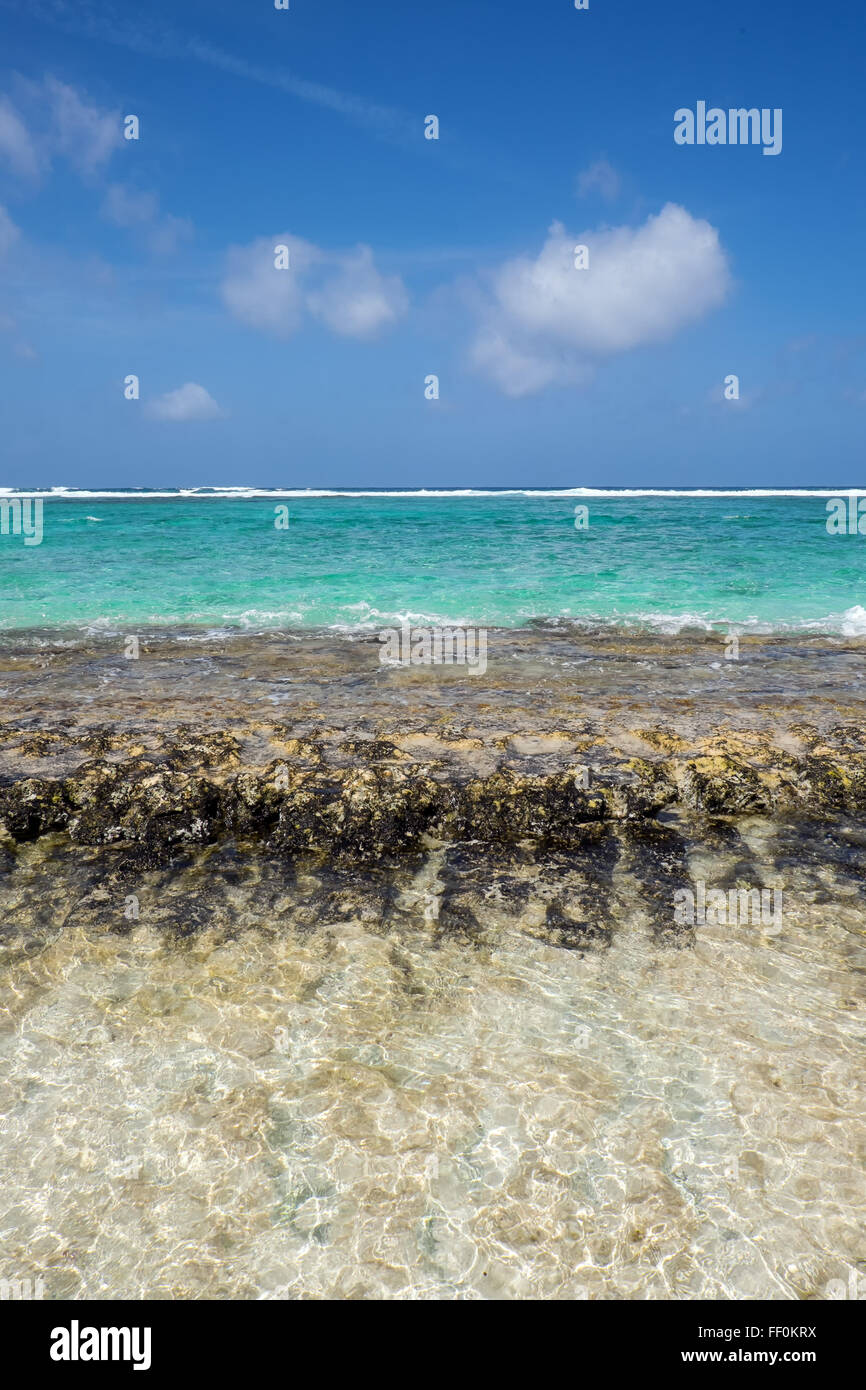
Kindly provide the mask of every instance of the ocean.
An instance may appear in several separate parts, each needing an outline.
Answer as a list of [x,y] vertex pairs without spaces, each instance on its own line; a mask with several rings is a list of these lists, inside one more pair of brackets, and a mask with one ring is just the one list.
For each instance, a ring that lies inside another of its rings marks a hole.
[[0,535],[0,629],[76,628],[82,630],[190,626],[222,632],[296,628],[362,632],[398,622],[519,628],[545,620],[598,627],[627,626],[667,633],[731,626],[748,633],[819,633],[855,636],[866,632],[866,545],[859,534],[828,534],[827,490],[565,490],[359,491],[226,488],[164,491],[4,491],[2,498],[39,497],[44,503],[42,543],[25,546],[21,535]]

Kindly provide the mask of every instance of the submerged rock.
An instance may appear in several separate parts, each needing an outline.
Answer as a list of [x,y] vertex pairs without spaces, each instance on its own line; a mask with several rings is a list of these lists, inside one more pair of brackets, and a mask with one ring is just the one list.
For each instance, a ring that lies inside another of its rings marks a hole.
[[691,741],[665,730],[640,730],[645,745],[661,750],[655,758],[638,757],[613,739],[591,738],[592,764],[576,762],[579,732],[558,731],[545,753],[514,751],[540,745],[530,734],[497,734],[496,738],[441,741],[433,750],[422,741],[373,734],[347,740],[340,730],[323,731],[319,738],[289,738],[283,729],[266,730],[258,748],[286,750],[258,765],[231,731],[173,727],[137,736],[106,730],[106,754],[92,758],[95,734],[55,729],[39,740],[29,731],[4,730],[0,817],[6,837],[20,843],[62,831],[81,845],[138,844],[154,856],[187,845],[204,845],[235,835],[287,856],[320,852],[339,860],[374,863],[415,850],[430,840],[515,845],[525,841],[545,850],[581,848],[586,827],[596,824],[654,824],[661,810],[678,806],[711,817],[860,812],[866,805],[866,755],[853,746],[850,725],[838,730],[838,743],[802,726],[796,731],[805,751],[799,758],[765,734],[725,735]]

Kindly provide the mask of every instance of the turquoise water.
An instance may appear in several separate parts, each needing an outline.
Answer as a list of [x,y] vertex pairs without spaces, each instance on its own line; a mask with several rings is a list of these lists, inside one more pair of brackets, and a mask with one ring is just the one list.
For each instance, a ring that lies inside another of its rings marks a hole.
[[[285,494],[237,491],[221,494],[55,494],[44,498],[42,543],[26,546],[21,535],[0,535],[0,627],[7,629],[148,627],[181,624],[219,630],[292,627],[377,628],[403,620],[516,627],[541,618],[667,629],[730,623],[753,631],[802,630],[854,635],[866,631],[866,536],[827,534],[826,494],[599,495],[556,492],[434,494]],[[288,506],[289,529],[275,529],[275,507]],[[589,528],[574,528],[576,505],[589,508]]]

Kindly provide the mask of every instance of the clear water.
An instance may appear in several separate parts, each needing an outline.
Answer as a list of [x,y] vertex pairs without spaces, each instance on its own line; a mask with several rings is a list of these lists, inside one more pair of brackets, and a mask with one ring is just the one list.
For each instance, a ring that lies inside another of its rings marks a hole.
[[[520,915],[480,899],[474,940],[438,930],[445,910],[441,851],[396,874],[386,930],[374,886],[346,888],[353,909],[317,908],[315,926],[301,926],[300,904],[316,901],[314,875],[292,878],[257,861],[227,876],[206,863],[137,881],[143,917],[123,936],[120,905],[97,874],[86,889],[72,864],[54,863],[34,846],[2,890],[4,917],[20,923],[3,950],[0,1067],[3,1256],[6,1269],[46,1280],[46,1297],[173,1298],[824,1298],[828,1281],[866,1270],[863,1206],[863,909],[854,881],[827,868],[788,870],[784,926],[703,927],[688,950],[662,947],[652,938],[635,884],[624,869],[614,873],[611,948],[577,951],[554,948],[536,935],[539,866],[525,865],[529,896]],[[696,849],[691,872],[717,882],[732,864]],[[766,860],[768,827],[758,820],[742,828],[749,848]],[[173,929],[192,909],[200,929],[183,939]]]
[[[289,528],[274,527],[278,495],[52,496],[45,501],[42,545],[25,547],[20,536],[0,536],[0,627],[203,625],[217,628],[378,627],[404,619],[417,623],[443,621],[518,627],[538,618],[561,618],[596,624],[632,624],[663,629],[736,623],[754,631],[798,630],[856,634],[866,631],[866,536],[828,535],[824,495],[582,496],[529,493],[477,494],[288,495]],[[574,506],[589,506],[589,529],[575,530]]]

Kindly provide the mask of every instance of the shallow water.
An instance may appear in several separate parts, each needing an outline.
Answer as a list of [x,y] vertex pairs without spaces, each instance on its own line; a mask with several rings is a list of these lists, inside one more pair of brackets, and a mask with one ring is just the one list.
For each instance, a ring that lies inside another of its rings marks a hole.
[[[784,865],[785,908],[782,926],[704,926],[678,934],[659,932],[658,908],[628,846],[590,861],[560,856],[546,863],[471,846],[442,847],[372,877],[217,853],[150,873],[115,873],[109,858],[44,843],[21,849],[0,887],[3,918],[0,1147],[4,1194],[0,1277],[44,1277],[47,1298],[824,1298],[828,1280],[866,1271],[863,1213],[863,852],[853,827],[825,847],[808,827],[786,842],[767,821],[744,822],[736,841],[688,839],[683,868],[693,878],[726,883],[749,855],[772,876]],[[545,906],[557,895],[597,911],[598,934],[558,943],[544,936]],[[122,916],[132,893],[140,905],[137,923]]]

